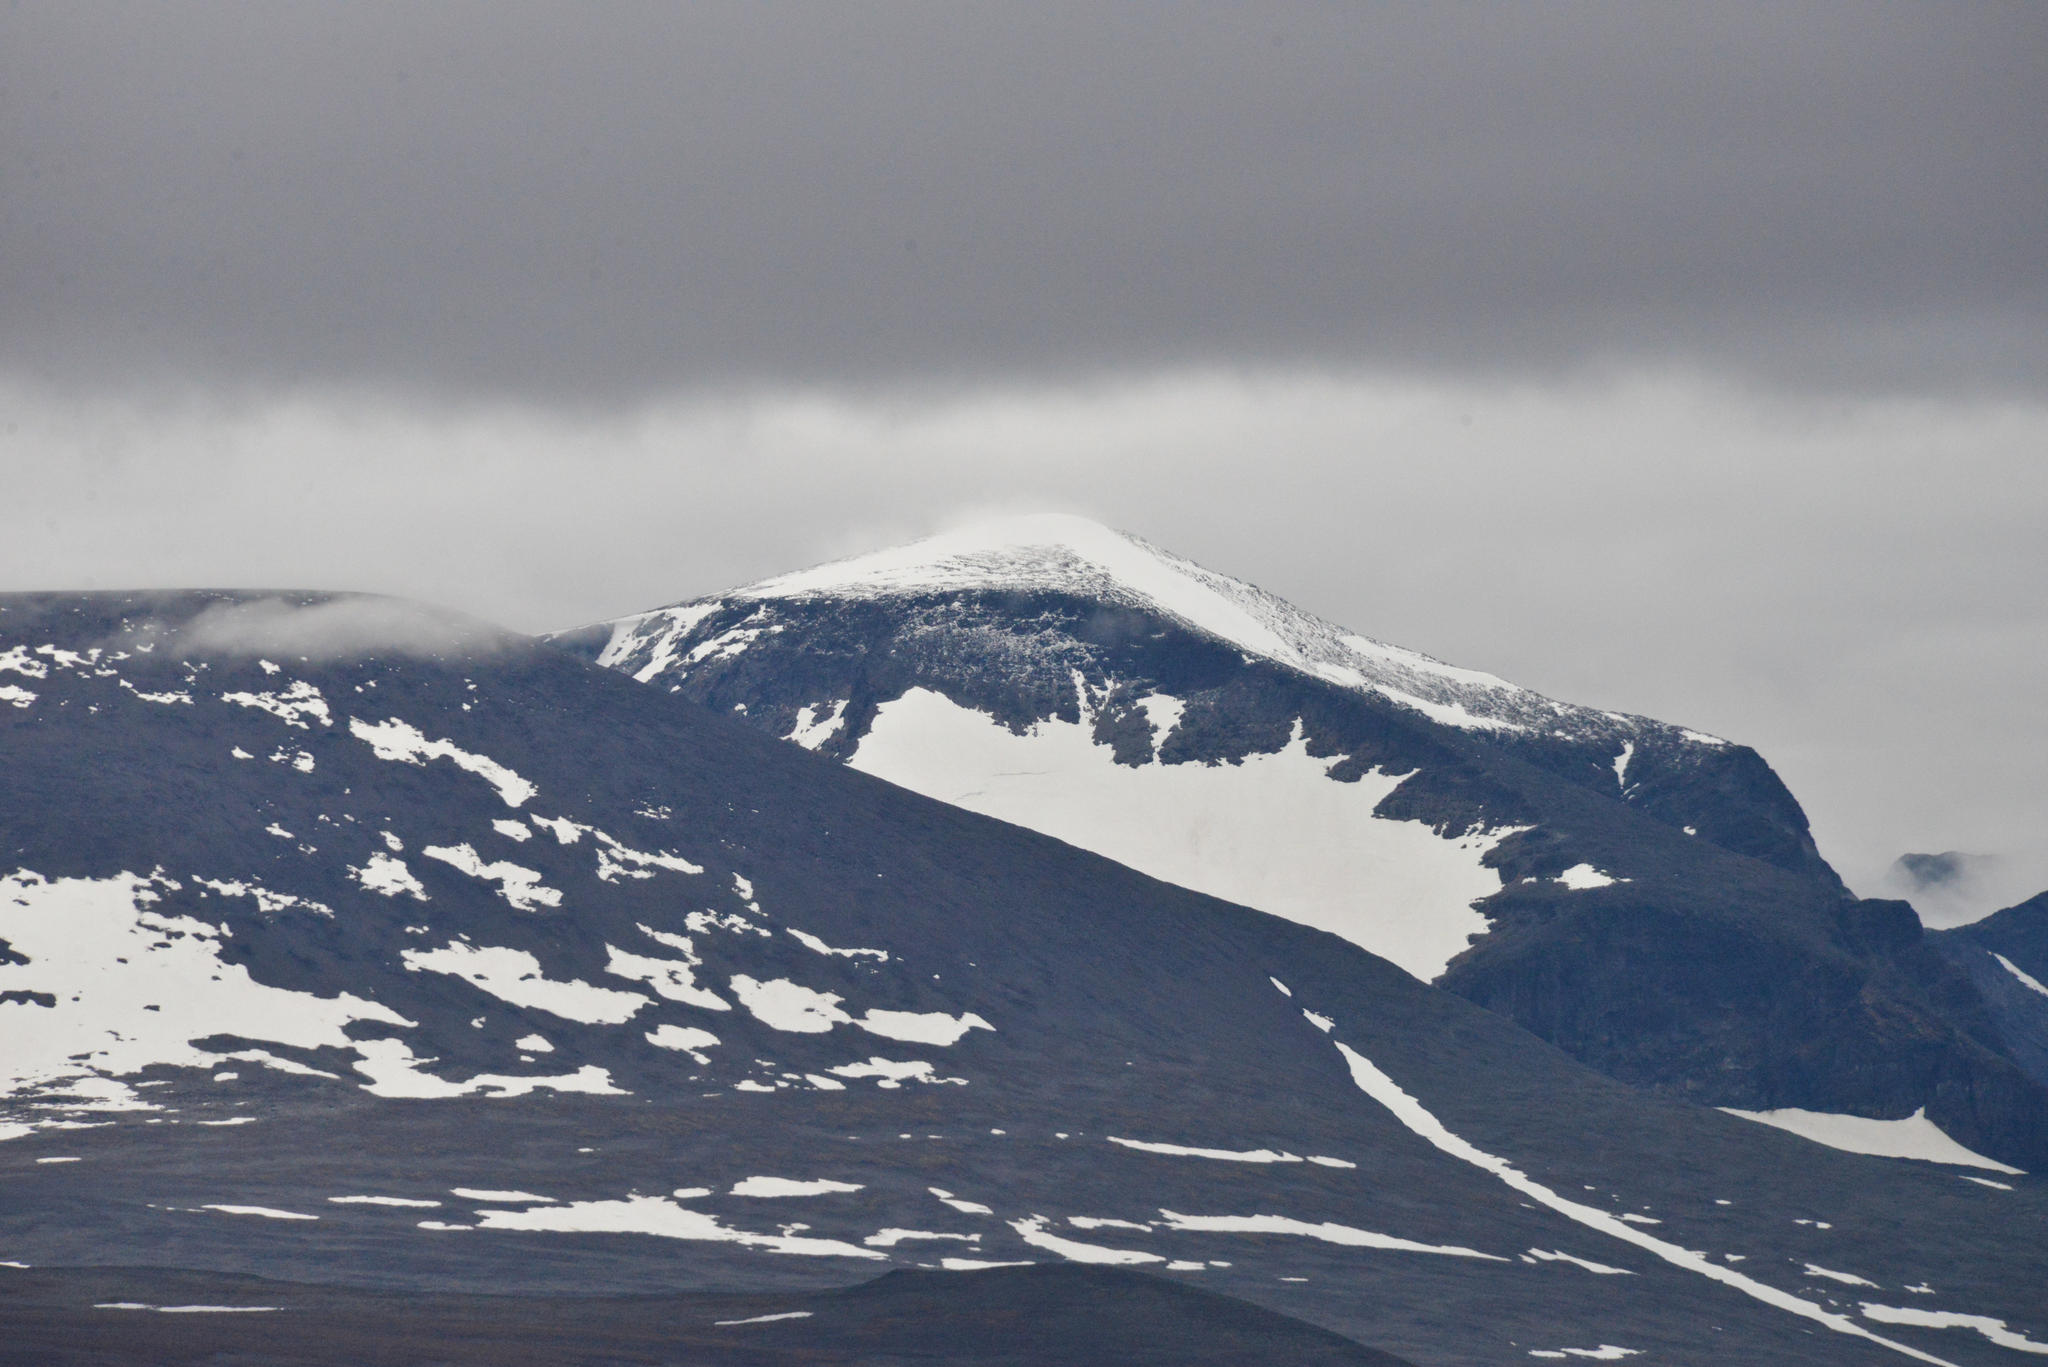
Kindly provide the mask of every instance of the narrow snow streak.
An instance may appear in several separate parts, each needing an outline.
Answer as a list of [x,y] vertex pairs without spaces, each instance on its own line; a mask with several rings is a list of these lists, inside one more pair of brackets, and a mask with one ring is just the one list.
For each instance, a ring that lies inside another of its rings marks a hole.
[[1531,1247],[1527,1256],[1535,1261],[1568,1263],[1598,1275],[1636,1275],[1627,1269],[1610,1266],[1557,1251],[1549,1251]]
[[1105,1265],[1137,1265],[1165,1262],[1164,1257],[1141,1250],[1117,1249],[1066,1239],[1048,1232],[1046,1227],[1050,1222],[1043,1216],[1035,1215],[1026,1219],[1009,1221],[1011,1227],[1025,1243],[1055,1253],[1071,1262]]
[[2040,994],[2048,997],[2048,987],[2021,969],[2005,956],[1994,953],[1993,957],[2011,974],[2027,987]]
[[1973,1330],[1998,1346],[2029,1354],[2048,1354],[2048,1344],[2033,1340],[2022,1333],[2009,1329],[2005,1321],[1989,1317],[1950,1312],[1926,1311],[1913,1308],[1894,1307],[1866,1302],[1860,1307],[1864,1316],[1877,1322],[1929,1328],[1965,1328]]
[[813,1317],[813,1312],[805,1311],[792,1311],[764,1315],[741,1319],[714,1322],[714,1327],[726,1327],[776,1322]]
[[1262,1149],[1243,1151],[1184,1146],[1168,1143],[1142,1141],[1113,1136],[1105,1136],[1107,1142],[1127,1148],[1154,1154],[1262,1164],[1285,1163],[1297,1163],[1303,1161],[1301,1157],[1292,1153]]
[[1338,1245],[1472,1258],[1493,1261],[1508,1261],[1501,1257],[1462,1246],[1432,1245],[1331,1222],[1311,1222],[1275,1215],[1229,1216],[1190,1216],[1163,1209],[1161,1213],[1169,1229],[1183,1231],[1229,1233],[1268,1233],[1300,1236]]
[[1333,1041],[1349,1066],[1355,1086],[1389,1110],[1406,1127],[1444,1153],[1486,1171],[1512,1189],[1582,1225],[1648,1251],[1668,1263],[1727,1285],[1760,1301],[1808,1319],[1837,1332],[1871,1341],[1917,1360],[1944,1367],[1955,1367],[1943,1359],[1870,1332],[1850,1318],[1708,1261],[1705,1256],[1659,1239],[1602,1211],[1565,1198],[1527,1176],[1505,1160],[1485,1152],[1448,1130],[1439,1120],[1368,1059],[1341,1041]]
[[857,1192],[863,1189],[862,1184],[852,1184],[829,1179],[794,1179],[772,1176],[751,1176],[735,1184],[731,1191],[734,1196],[758,1198],[791,1198]]
[[490,1203],[511,1204],[533,1204],[552,1203],[555,1198],[530,1193],[520,1190],[465,1188],[450,1189],[453,1195],[467,1200]]
[[1608,1361],[1639,1355],[1643,1351],[1609,1344],[1603,1344],[1593,1349],[1568,1348],[1553,1350],[1530,1350],[1529,1356],[1544,1359],[1581,1358]]

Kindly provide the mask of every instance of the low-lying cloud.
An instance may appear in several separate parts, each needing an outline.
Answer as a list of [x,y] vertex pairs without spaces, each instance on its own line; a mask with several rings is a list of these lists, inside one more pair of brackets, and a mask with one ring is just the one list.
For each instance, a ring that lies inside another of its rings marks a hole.
[[493,654],[512,645],[518,638],[477,618],[432,606],[379,596],[348,596],[297,603],[278,597],[211,605],[178,627],[163,630],[180,653],[190,656],[276,656],[309,660],[351,659],[382,656],[437,657]]

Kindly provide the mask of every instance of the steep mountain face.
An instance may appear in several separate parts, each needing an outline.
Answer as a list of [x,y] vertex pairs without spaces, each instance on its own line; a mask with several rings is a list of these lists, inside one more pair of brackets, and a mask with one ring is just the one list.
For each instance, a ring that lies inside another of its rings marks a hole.
[[2035,1080],[2048,1086],[2048,891],[1973,923],[1929,935],[1941,952],[1967,973],[1982,997],[2008,1052]]
[[1904,1117],[1920,1108],[1991,1152],[2048,1159],[2048,1093],[2023,1071],[1969,981],[1928,945],[1904,904],[1855,901],[1817,853],[1798,804],[1755,751],[1680,726],[1553,701],[1502,680],[1343,631],[1254,588],[1087,521],[1056,517],[1004,521],[572,632],[555,639],[606,666],[918,792],[1045,832],[1162,878],[1329,931],[1509,1017],[1610,1075],[1718,1104]]
[[[1738,1118],[1626,1088],[1340,937],[1166,884],[1058,841],[919,796],[552,649],[504,639],[323,651],[329,599],[260,604],[202,595],[0,599],[0,942],[0,1319],[148,1344],[103,1320],[230,1297],[223,1273],[281,1282],[278,1342],[304,1346],[365,1302],[306,1283],[447,1297],[573,1295],[752,1296],[743,1313],[688,1309],[693,1360],[766,1363],[802,1357],[704,1345],[717,1330],[778,1335],[800,1315],[828,1354],[885,1331],[891,1295],[985,1336],[1029,1299],[970,1279],[825,1295],[898,1268],[953,1272],[1012,1262],[1129,1269],[1243,1301],[1421,1365],[1623,1356],[1772,1363],[1987,1362],[2048,1346],[2038,1299],[2048,1252],[2016,1233],[2048,1217],[2042,1185],[1918,1120],[1814,1143],[1814,1117]],[[394,1310],[402,1323],[448,1324],[449,1299]],[[145,1265],[191,1274],[53,1273]],[[1212,1308],[1248,1333],[1294,1332]]]

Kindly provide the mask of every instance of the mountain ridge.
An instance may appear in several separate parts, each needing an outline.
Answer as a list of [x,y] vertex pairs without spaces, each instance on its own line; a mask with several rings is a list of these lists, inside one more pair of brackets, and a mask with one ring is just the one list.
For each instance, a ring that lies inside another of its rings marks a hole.
[[[1925,1105],[2010,1156],[2048,1144],[2037,1117],[2047,1079],[2015,1052],[1958,969],[1923,945],[1917,920],[1899,904],[1855,900],[1816,851],[1798,803],[1755,751],[1667,723],[1563,703],[1323,624],[1258,590],[1091,523],[1037,517],[954,533],[554,637],[574,652],[880,777],[1064,838],[1175,882],[1329,929],[1511,1017],[1618,1078],[1748,1110],[1788,1106],[1902,1117]],[[1350,652],[1354,678],[1316,669],[1313,650]]]

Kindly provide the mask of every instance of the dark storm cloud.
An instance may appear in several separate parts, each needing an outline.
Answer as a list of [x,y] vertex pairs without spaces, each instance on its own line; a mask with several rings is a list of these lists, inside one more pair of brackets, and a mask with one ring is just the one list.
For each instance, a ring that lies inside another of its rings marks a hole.
[[0,370],[56,382],[336,383],[600,402],[702,385],[1058,377],[1218,363],[1546,372],[1601,360],[1693,363],[1824,384],[2041,386],[2048,378],[2046,7],[2014,5],[756,5],[26,5],[0,16]]

